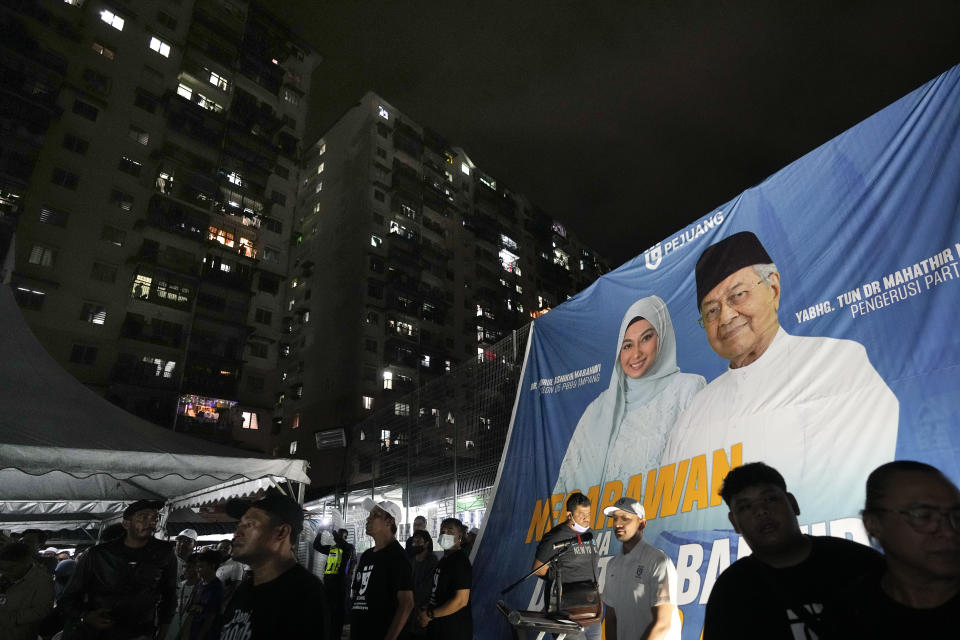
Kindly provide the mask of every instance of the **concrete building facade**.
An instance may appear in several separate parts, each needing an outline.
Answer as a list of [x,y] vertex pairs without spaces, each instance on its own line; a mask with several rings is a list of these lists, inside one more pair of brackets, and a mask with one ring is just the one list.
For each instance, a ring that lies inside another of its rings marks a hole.
[[158,424],[222,440],[237,439],[252,448],[270,450],[279,382],[277,368],[286,278],[301,149],[312,75],[321,57],[258,4],[239,0],[67,0],[14,0],[1,6],[5,75],[4,128],[17,134],[14,160],[5,150],[0,200],[18,219],[11,284],[30,326],[51,354],[81,381],[123,407]]
[[368,93],[304,153],[297,209],[297,227],[292,243],[280,359],[284,421],[278,453],[309,458],[318,486],[345,486],[356,471],[356,445],[346,465],[343,448],[351,438],[351,426],[386,406],[398,417],[417,409],[399,399],[467,359],[494,357],[490,347],[512,331],[584,288],[610,267],[556,220],[475,164],[466,152],[413,120],[377,94]]

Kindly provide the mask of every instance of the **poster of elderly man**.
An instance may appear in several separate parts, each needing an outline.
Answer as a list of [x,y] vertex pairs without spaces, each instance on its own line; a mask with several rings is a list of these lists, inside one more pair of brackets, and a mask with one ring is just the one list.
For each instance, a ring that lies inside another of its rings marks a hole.
[[[673,234],[534,321],[520,375],[513,416],[492,499],[472,558],[475,583],[497,586],[472,595],[476,612],[494,610],[497,591],[515,580],[515,567],[529,567],[543,536],[563,520],[566,500],[577,490],[590,500],[589,527],[598,556],[598,580],[603,591],[610,563],[625,553],[613,522],[604,512],[622,498],[638,502],[645,514],[644,539],[663,552],[675,568],[683,640],[700,638],[706,604],[721,572],[752,551],[732,523],[719,491],[730,469],[761,461],[779,470],[801,506],[796,521],[802,533],[870,543],[861,516],[864,483],[871,470],[891,460],[915,460],[935,466],[954,484],[960,483],[960,333],[956,330],[960,296],[960,65],[938,77]],[[531,582],[505,595],[508,606],[521,610],[541,610],[543,589]],[[506,620],[474,629],[482,640],[510,637]]]

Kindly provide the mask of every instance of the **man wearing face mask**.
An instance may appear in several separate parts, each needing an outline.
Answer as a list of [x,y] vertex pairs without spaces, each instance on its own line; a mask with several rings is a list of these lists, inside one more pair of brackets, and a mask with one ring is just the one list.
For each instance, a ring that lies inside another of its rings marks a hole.
[[441,523],[438,544],[445,551],[434,572],[433,587],[428,606],[418,612],[419,626],[427,628],[427,638],[434,640],[471,640],[473,636],[472,613],[470,603],[470,592],[472,584],[472,566],[466,553],[461,549],[467,530],[460,520],[453,518],[447,518]]
[[[415,529],[408,543],[407,553],[411,560],[413,571],[413,582],[414,612],[420,611],[428,606],[434,583],[434,573],[438,563],[438,557],[433,553],[434,547],[432,537],[425,529]],[[426,636],[426,629],[420,626],[417,614],[412,614],[409,618],[407,626],[401,637],[402,640],[408,640],[412,638],[422,638]]]
[[[588,497],[581,493],[572,493],[566,502],[567,519],[546,533],[537,547],[533,568],[538,570],[536,574],[546,579],[545,591],[545,610],[556,611],[559,607],[559,603],[555,602],[554,583],[558,578],[556,570],[551,570],[547,562],[556,552],[553,544],[575,539],[573,549],[563,554],[555,564],[564,589],[569,585],[595,582],[597,573],[597,556],[592,543],[581,542],[581,537],[589,531],[591,518],[591,503]],[[578,637],[590,640],[599,640],[601,636],[601,624],[594,624],[584,628],[584,633]]]

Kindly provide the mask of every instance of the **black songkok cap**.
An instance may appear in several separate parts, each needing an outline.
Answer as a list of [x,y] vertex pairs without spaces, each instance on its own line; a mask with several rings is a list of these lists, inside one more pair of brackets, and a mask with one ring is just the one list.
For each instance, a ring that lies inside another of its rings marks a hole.
[[736,233],[710,246],[704,250],[697,261],[695,270],[697,290],[697,307],[699,308],[705,296],[730,275],[743,268],[757,264],[769,264],[773,261],[755,234],[748,231]]

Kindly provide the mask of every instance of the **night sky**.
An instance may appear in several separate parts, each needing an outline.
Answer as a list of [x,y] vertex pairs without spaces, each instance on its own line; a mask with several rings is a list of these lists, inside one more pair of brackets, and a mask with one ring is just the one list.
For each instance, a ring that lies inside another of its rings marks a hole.
[[368,90],[375,91],[419,124],[428,126],[468,152],[473,160],[503,185],[522,194],[562,221],[617,266],[960,61],[960,1],[710,2],[529,2],[287,1],[271,6],[326,58],[314,76],[315,108],[307,142],[313,141]]

